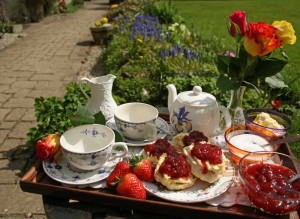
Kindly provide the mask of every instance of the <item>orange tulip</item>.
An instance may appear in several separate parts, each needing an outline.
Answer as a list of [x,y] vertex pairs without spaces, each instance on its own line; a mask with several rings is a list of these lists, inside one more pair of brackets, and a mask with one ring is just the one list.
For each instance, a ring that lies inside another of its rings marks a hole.
[[246,33],[246,38],[244,42],[244,46],[247,52],[253,56],[262,56],[267,54],[273,51],[281,46],[281,44],[280,40],[276,36],[276,28],[268,24],[261,22],[257,22],[259,23],[250,23],[248,26],[249,29]]
[[41,160],[52,159],[54,158],[56,153],[59,151],[60,147],[60,135],[56,134],[50,134],[43,139],[44,140],[39,140],[36,145],[36,156]]

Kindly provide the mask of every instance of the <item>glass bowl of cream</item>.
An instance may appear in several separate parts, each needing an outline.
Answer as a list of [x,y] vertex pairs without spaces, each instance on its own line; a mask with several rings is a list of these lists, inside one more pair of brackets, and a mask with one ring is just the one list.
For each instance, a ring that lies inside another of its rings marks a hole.
[[245,118],[245,122],[247,125],[251,125],[264,128],[267,129],[272,132],[277,136],[280,137],[284,136],[290,127],[291,125],[291,120],[285,115],[274,110],[266,109],[249,109],[251,110],[246,110],[244,113]]
[[279,148],[280,144],[269,144],[269,142],[277,140],[278,138],[274,133],[264,128],[256,126],[250,125],[241,125],[239,126],[234,126],[226,130],[224,135],[225,141],[231,155],[233,161],[237,164],[239,164],[240,160],[245,156],[252,152],[262,151],[269,152],[274,152]]

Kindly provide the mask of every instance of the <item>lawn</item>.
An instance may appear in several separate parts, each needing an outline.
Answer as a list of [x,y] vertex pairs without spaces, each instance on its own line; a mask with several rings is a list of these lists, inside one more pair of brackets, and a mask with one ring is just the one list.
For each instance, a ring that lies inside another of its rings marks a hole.
[[[264,0],[234,1],[224,0],[222,1],[213,0],[209,1],[173,1],[173,2],[179,13],[184,19],[189,27],[194,29],[203,39],[210,40],[215,36],[226,39],[229,48],[232,44],[232,40],[227,31],[228,16],[235,10],[241,10],[246,11],[248,22],[254,22],[263,21],[270,24],[275,20],[286,20],[292,23],[297,35],[297,41],[295,45],[286,45],[283,50],[289,55],[289,63],[285,68],[283,74],[287,82],[300,77],[300,19],[298,10],[300,7],[300,0],[294,0],[285,1],[281,0]],[[300,109],[292,117],[293,124],[289,133],[300,133]],[[300,79],[291,85],[295,93],[295,101],[300,101]],[[290,144],[295,155],[300,159],[300,142]]]

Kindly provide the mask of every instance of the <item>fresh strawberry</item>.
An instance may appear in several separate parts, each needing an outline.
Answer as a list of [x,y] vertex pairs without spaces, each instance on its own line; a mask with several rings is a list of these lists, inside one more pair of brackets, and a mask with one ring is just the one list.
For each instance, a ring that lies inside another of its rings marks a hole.
[[123,196],[135,198],[140,199],[146,199],[146,191],[142,183],[135,174],[131,173],[127,173],[121,180],[118,184],[116,189],[117,193]]
[[114,188],[124,175],[131,172],[130,165],[130,164],[124,161],[121,161],[117,163],[114,169],[108,177],[106,181],[106,184],[108,188]]
[[133,173],[137,175],[138,178],[145,181],[152,182],[155,180],[154,177],[154,172],[152,164],[149,160],[142,159],[136,156],[134,156],[130,161],[130,166],[133,171]]

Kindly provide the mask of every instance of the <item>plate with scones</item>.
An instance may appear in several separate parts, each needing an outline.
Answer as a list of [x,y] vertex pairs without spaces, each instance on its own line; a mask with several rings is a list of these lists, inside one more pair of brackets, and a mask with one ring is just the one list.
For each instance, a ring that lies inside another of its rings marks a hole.
[[216,197],[225,192],[233,184],[235,173],[235,169],[229,158],[229,154],[227,154],[218,146],[210,143],[208,138],[201,132],[197,131],[193,131],[189,133],[181,133],[174,136],[172,143],[164,139],[159,139],[154,143],[146,145],[142,153],[143,158],[151,161],[155,169],[154,174],[155,182],[151,183],[142,181],[148,193],[166,200],[181,203],[193,203],[205,201]]

